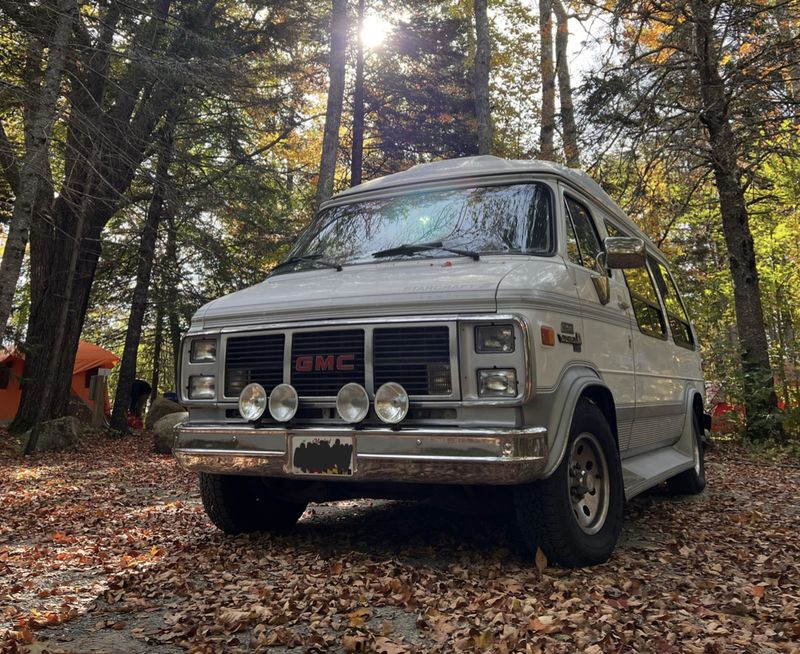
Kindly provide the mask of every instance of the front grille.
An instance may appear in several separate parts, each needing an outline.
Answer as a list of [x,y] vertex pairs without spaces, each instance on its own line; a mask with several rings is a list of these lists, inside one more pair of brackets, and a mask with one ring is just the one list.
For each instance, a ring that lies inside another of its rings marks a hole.
[[364,331],[360,329],[352,330],[335,330],[312,332],[297,332],[292,336],[291,371],[291,382],[301,396],[321,397],[326,396],[336,396],[342,386],[351,382],[365,385],[364,344]]
[[393,381],[401,384],[410,395],[450,395],[452,391],[449,330],[447,326],[380,328],[373,332],[374,360],[373,364],[375,390],[384,383]]
[[225,385],[224,392],[226,397],[237,397],[246,384],[256,382],[262,385],[268,393],[276,386],[283,382],[283,362],[285,338],[284,334],[263,335],[231,338],[227,340],[225,366]]

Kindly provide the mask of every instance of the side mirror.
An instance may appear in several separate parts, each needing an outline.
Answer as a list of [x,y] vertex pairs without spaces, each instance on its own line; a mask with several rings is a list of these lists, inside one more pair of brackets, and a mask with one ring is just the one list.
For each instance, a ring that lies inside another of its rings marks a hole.
[[604,241],[605,255],[603,263],[608,269],[628,269],[645,267],[646,262],[646,255],[645,244],[643,239],[635,237],[607,237]]

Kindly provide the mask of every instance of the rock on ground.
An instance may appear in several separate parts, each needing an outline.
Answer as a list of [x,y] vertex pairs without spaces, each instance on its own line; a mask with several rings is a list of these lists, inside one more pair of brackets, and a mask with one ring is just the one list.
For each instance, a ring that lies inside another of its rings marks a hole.
[[153,426],[154,437],[154,450],[156,453],[167,454],[171,454],[175,433],[174,429],[177,424],[188,419],[188,412],[180,411],[161,417]]
[[151,404],[145,420],[145,429],[153,429],[156,422],[163,417],[169,414],[185,411],[183,407],[177,403],[164,398],[156,398]]
[[93,416],[92,411],[88,404],[78,397],[73,395],[70,398],[67,411],[68,415],[75,417],[82,423],[86,425],[91,425]]
[[[77,445],[82,429],[80,421],[72,415],[40,423],[37,442],[34,452],[59,451],[74,449]],[[30,430],[23,435],[23,442],[27,443],[32,435]]]

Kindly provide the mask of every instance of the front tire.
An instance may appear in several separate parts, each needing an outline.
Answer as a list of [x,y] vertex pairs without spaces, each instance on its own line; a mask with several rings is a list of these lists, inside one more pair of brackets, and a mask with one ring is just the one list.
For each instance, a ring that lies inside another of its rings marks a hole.
[[701,493],[706,486],[705,465],[704,457],[705,449],[702,440],[701,424],[697,414],[693,411],[692,423],[693,427],[693,467],[671,478],[667,482],[670,492],[677,495],[695,495]]
[[618,448],[608,423],[598,407],[586,399],[580,399],[574,413],[565,454],[557,469],[549,478],[515,488],[515,504],[517,523],[523,539],[531,552],[541,547],[548,559],[569,567],[580,567],[598,564],[608,560],[615,547],[622,526],[624,494]]
[[287,529],[295,524],[306,508],[306,504],[302,502],[292,502],[275,496],[265,479],[257,477],[200,473],[200,490],[203,505],[206,513],[214,525],[227,534],[236,534],[263,531],[278,531]]

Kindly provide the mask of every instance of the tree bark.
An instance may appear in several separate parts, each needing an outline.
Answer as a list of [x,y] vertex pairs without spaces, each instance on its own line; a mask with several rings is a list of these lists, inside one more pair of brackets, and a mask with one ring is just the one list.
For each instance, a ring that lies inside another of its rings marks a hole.
[[556,68],[558,80],[564,151],[567,165],[571,167],[580,167],[580,156],[578,142],[578,133],[575,119],[568,59],[568,43],[569,33],[568,16],[564,6],[560,0],[553,0],[553,7],[557,22],[555,43],[556,55]]
[[40,209],[37,205],[42,198],[42,183],[50,179],[49,158],[50,142],[56,118],[57,103],[66,57],[66,53],[76,14],[77,6],[74,0],[63,0],[59,3],[57,24],[49,51],[46,71],[27,130],[28,134],[26,149],[19,172],[16,196],[3,257],[0,263],[0,342],[2,340],[11,311],[14,296],[28,242],[32,217]]
[[351,170],[350,183],[351,187],[360,184],[362,180],[364,127],[365,118],[364,79],[364,51],[362,34],[365,6],[365,0],[359,0],[358,6],[356,71],[353,110],[353,132],[351,154]]
[[474,0],[474,13],[476,36],[476,44],[474,68],[474,89],[477,125],[478,152],[482,155],[492,153],[492,126],[489,89],[491,50],[490,33],[487,6],[487,0]]
[[168,209],[167,214],[167,238],[165,248],[165,254],[167,269],[165,277],[165,288],[167,303],[167,316],[172,352],[172,372],[174,383],[174,390],[180,395],[179,388],[180,380],[178,374],[181,354],[180,349],[182,335],[180,327],[180,322],[177,305],[178,301],[178,292],[179,264],[177,254],[177,236],[174,215]]
[[734,135],[730,120],[724,83],[719,71],[719,51],[715,44],[716,37],[710,5],[703,0],[691,0],[694,19],[696,65],[700,86],[702,108],[701,117],[709,136],[710,155],[720,202],[723,231],[727,247],[734,292],[734,302],[744,380],[745,401],[747,410],[747,437],[756,440],[784,434],[779,415],[776,411],[777,402],[764,324],[762,303],[752,235],[742,184]]
[[329,69],[329,87],[318,182],[316,192],[316,204],[317,208],[332,195],[339,142],[339,132],[341,121],[345,80],[345,66],[347,23],[347,0],[333,0],[332,5]]
[[156,310],[155,323],[155,330],[153,352],[153,356],[150,400],[153,401],[159,396],[158,390],[160,381],[162,349],[163,345],[163,307],[159,298]]
[[540,0],[539,5],[540,35],[540,68],[542,92],[541,120],[539,146],[539,158],[546,160],[555,160],[554,144],[555,122],[555,80],[553,58],[552,16],[552,0]]
[[136,377],[137,360],[142,326],[146,311],[158,229],[162,216],[172,155],[174,130],[177,117],[176,110],[172,108],[168,111],[165,122],[160,152],[158,157],[152,195],[142,232],[138,255],[137,272],[126,336],[111,420],[111,429],[122,434],[129,432],[127,418],[132,396],[132,385]]

